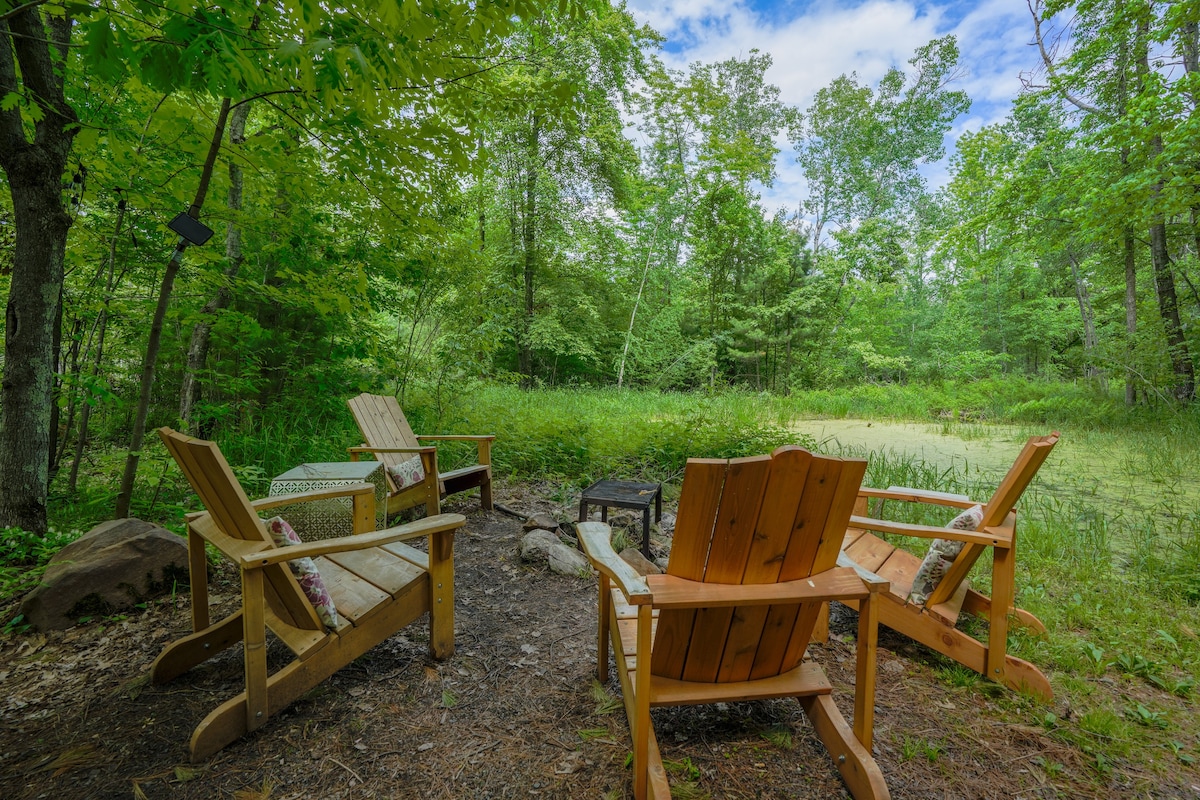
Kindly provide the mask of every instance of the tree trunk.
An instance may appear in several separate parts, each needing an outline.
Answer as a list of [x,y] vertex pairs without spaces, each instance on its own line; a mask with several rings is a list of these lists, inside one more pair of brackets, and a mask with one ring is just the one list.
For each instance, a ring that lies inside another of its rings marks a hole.
[[1071,269],[1077,300],[1080,310],[1084,334],[1083,338],[1085,357],[1085,375],[1090,378],[1097,376],[1098,371],[1094,363],[1094,352],[1097,345],[1097,336],[1095,328],[1093,312],[1087,287],[1082,278],[1077,260],[1072,252],[1068,251],[1067,256]]
[[[185,430],[194,435],[200,435],[193,419],[195,407],[201,396],[202,388],[199,376],[206,366],[212,327],[217,313],[228,307],[232,297],[231,283],[237,276],[244,259],[241,234],[238,219],[241,209],[244,177],[241,163],[231,159],[228,164],[229,181],[228,208],[232,213],[226,232],[226,266],[224,277],[215,294],[203,307],[193,328],[189,346],[180,397],[180,419]],[[239,146],[245,143],[245,128],[250,108],[250,102],[242,102],[231,111],[229,122],[229,144]]]
[[[1153,210],[1149,232],[1151,260],[1159,309],[1167,341],[1168,353],[1175,379],[1173,393],[1180,402],[1188,402],[1193,398],[1195,391],[1194,371],[1186,340],[1182,330],[1171,262],[1169,254],[1164,216],[1158,208],[1163,184],[1160,178],[1152,187],[1152,206]],[[1139,48],[1137,70],[1139,78],[1144,87],[1148,82],[1151,73],[1148,57],[1146,23],[1142,21],[1139,25]],[[1163,149],[1161,137],[1156,133],[1151,140],[1151,154],[1155,157],[1161,156]]]
[[637,295],[633,307],[621,357],[618,374],[618,389],[622,388],[627,357],[632,337],[632,333],[639,305],[643,294],[654,247],[656,243],[658,229],[662,218],[657,218],[649,245],[646,260]]
[[1137,325],[1137,283],[1135,241],[1132,231],[1127,229],[1123,237],[1125,285],[1126,353],[1128,361],[1125,380],[1125,402],[1128,407],[1136,406],[1136,387],[1133,368]]
[[1155,278],[1156,294],[1167,340],[1168,353],[1175,379],[1173,394],[1181,402],[1190,402],[1195,396],[1195,382],[1194,371],[1186,339],[1182,329],[1172,267],[1168,252],[1165,224],[1161,217],[1157,217],[1150,228],[1151,259]]
[[[273,221],[268,236],[271,245],[262,260],[264,267],[262,281],[263,287],[278,287],[283,285],[283,280],[277,274],[279,263],[277,255],[280,231],[285,229],[292,212],[289,181],[282,174],[278,179],[272,215]],[[268,351],[263,358],[260,368],[261,381],[260,402],[264,405],[277,395],[286,380],[287,372],[287,360],[276,352]],[[259,302],[256,315],[258,324],[263,330],[274,333],[279,331],[284,322],[282,304],[273,301]],[[292,143],[284,140],[289,151]]]
[[540,150],[541,117],[534,113],[531,122],[527,146],[525,184],[522,211],[523,277],[524,299],[523,317],[520,332],[518,371],[523,375],[522,382],[527,389],[533,386],[533,367],[531,333],[534,314],[534,285],[536,261],[536,217],[537,207],[536,196]]
[[59,442],[65,438],[65,434],[60,428],[62,424],[59,401],[61,397],[64,372],[62,346],[63,289],[61,285],[52,327],[52,380],[50,404],[50,442],[47,469],[47,486],[52,482],[56,469],[56,458],[59,448]]
[[[57,420],[52,420],[52,431],[58,431],[58,440],[55,445],[49,468],[49,481],[52,483],[59,469],[70,440],[70,433],[73,426],[79,397],[78,391],[70,391],[68,397],[67,410],[65,423],[61,423]],[[77,317],[73,323],[70,341],[68,365],[60,371],[70,376],[74,385],[78,386],[82,368],[80,357],[82,342],[83,320]],[[60,380],[55,392],[54,405],[58,406],[57,397],[62,393],[62,381]],[[62,302],[61,299],[57,323],[61,333]],[[58,359],[61,365],[61,346],[55,348],[59,353]]]
[[33,99],[43,116],[34,126],[32,142],[27,138],[18,105],[0,111],[0,166],[4,171],[12,201],[16,233],[4,339],[4,368],[0,391],[0,527],[17,527],[43,535],[47,529],[46,506],[48,491],[54,329],[64,278],[64,259],[67,235],[73,220],[62,204],[61,186],[77,128],[75,111],[66,103],[63,90],[63,70],[72,23],[69,15],[42,17],[38,4],[30,4],[0,24],[0,98],[15,93]]
[[[129,451],[116,504],[115,518],[128,517],[133,486],[140,455],[149,408],[157,357],[161,344],[162,330],[174,281],[179,269],[187,241],[181,236],[164,272],[154,316],[151,324],[141,378],[141,393],[135,415]],[[209,186],[230,110],[230,98],[223,98],[214,132],[193,203],[188,211],[189,216],[198,220]]]

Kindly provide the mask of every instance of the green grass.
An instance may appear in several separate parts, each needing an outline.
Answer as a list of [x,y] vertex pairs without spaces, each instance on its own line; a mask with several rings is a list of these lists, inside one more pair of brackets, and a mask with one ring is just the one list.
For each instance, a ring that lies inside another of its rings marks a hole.
[[710,396],[610,390],[570,390],[527,392],[511,387],[482,387],[436,415],[436,408],[411,402],[405,410],[414,429],[437,432],[494,433],[499,438],[492,457],[496,473],[517,479],[555,478],[582,487],[599,478],[615,475],[671,482],[679,480],[687,457],[733,457],[765,453],[782,444],[815,445],[810,437],[788,430],[789,412],[768,395],[734,392]]

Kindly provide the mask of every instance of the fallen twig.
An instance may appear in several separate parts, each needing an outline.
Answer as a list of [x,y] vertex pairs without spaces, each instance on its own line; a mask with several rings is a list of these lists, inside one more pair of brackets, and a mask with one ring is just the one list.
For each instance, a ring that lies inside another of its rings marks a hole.
[[352,769],[332,756],[327,756],[326,760],[333,762],[351,774],[360,784],[364,783],[361,777]]
[[494,503],[494,508],[501,512],[514,517],[523,521],[527,521],[530,517],[529,516],[516,511],[500,503]]

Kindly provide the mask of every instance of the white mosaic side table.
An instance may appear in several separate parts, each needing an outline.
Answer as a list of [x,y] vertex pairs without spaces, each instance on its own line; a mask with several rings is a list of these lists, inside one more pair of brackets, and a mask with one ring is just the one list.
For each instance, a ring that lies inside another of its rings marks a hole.
[[[375,485],[376,530],[386,527],[387,488],[383,463],[376,461],[354,462],[319,462],[302,464],[272,479],[268,495],[275,496],[343,486],[352,483],[366,482]],[[350,498],[337,498],[326,500],[313,501],[272,509],[271,514],[284,518],[305,541],[333,538],[352,534],[352,503]]]

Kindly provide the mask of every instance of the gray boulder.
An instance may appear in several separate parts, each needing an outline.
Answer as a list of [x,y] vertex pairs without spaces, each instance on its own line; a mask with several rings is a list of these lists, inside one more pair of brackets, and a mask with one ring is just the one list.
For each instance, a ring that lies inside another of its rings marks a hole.
[[562,544],[558,537],[546,530],[535,529],[522,538],[519,548],[521,559],[528,561],[543,561],[548,559],[550,550],[553,546]]
[[559,542],[550,547],[548,555],[549,566],[551,570],[560,574],[582,577],[591,575],[591,569],[590,562],[582,553]]
[[19,611],[28,622],[40,630],[63,629],[73,626],[81,616],[110,614],[129,609],[151,597],[171,591],[177,583],[187,586],[187,547],[184,539],[156,525],[132,518],[108,521],[99,525],[52,557],[40,585],[24,598]]

